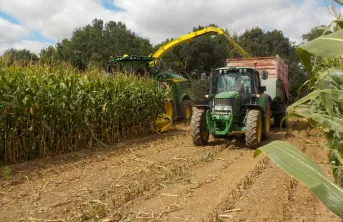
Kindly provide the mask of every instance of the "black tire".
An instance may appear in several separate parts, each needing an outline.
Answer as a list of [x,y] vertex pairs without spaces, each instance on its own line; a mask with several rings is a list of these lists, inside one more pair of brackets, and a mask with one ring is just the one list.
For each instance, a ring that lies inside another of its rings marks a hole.
[[[260,144],[260,143],[262,136],[262,119],[261,112],[258,110],[250,110],[248,112],[246,124],[246,132],[245,136],[246,144],[248,147],[253,149],[257,148]],[[259,130],[259,126],[260,128],[260,133]],[[261,127],[260,125],[261,123]]]
[[[264,123],[263,131],[262,136],[263,139],[267,139],[268,138],[271,126],[270,122],[271,116],[271,112],[270,103],[268,102],[265,108],[264,119],[265,120]],[[269,124],[269,126],[266,125]],[[269,127],[269,129],[266,128]]]
[[274,124],[276,128],[280,128],[281,122],[282,122],[282,127],[282,128],[286,128],[288,125],[288,121],[286,118],[283,122],[282,121],[282,119],[287,115],[284,113],[280,114],[279,114],[275,116],[274,117]]
[[199,146],[205,145],[208,143],[209,135],[209,130],[207,129],[206,122],[206,110],[195,108],[194,111],[193,115],[191,119],[191,125],[190,123],[192,140],[194,144],[194,145]]
[[[191,120],[192,114],[192,104],[190,100],[184,99],[182,102],[180,111],[181,120],[187,121]],[[187,112],[187,109],[190,109],[188,110],[190,113]]]

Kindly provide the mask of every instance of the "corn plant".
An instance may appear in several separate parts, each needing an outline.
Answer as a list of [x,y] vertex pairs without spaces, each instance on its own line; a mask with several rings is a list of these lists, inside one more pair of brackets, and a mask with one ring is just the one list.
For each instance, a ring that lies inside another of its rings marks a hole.
[[[338,18],[327,27],[322,36],[298,47],[298,53],[307,72],[310,78],[305,84],[309,84],[311,92],[290,106],[287,110],[290,116],[300,116],[316,122],[323,126],[326,132],[327,143],[322,146],[329,152],[330,158],[330,163],[333,173],[335,179],[335,183],[331,182],[320,168],[307,156],[291,145],[280,141],[275,141],[259,149],[255,153],[255,157],[263,152],[281,168],[285,171],[292,177],[300,181],[304,184],[333,212],[337,215],[343,218],[343,69],[343,61],[342,57],[343,53],[343,20]],[[343,1],[337,0],[336,2],[343,5]],[[326,35],[330,29],[333,33]]]
[[161,111],[162,105],[169,96],[169,92],[161,88],[157,82],[150,78],[131,75],[126,75],[118,73],[111,77],[95,71],[89,71],[85,73],[79,73],[67,64],[60,64],[53,67],[49,66],[19,66],[14,64],[8,68],[3,59],[0,63],[0,119],[0,163],[12,163],[29,160],[36,157],[43,157],[49,154],[57,154],[91,147],[95,145],[103,146],[122,140],[150,133],[154,130],[156,118]]

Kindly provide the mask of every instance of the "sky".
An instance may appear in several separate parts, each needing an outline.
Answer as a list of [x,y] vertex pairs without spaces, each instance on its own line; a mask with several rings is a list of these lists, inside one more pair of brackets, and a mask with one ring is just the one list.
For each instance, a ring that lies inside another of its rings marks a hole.
[[227,29],[231,32],[241,33],[248,29],[258,26],[267,31],[275,29],[281,30],[291,40],[300,43],[302,39],[302,34],[309,32],[314,27],[321,24],[328,24],[333,18],[325,4],[325,0],[217,0],[85,0],[0,0],[0,55],[8,48],[27,49],[38,54],[42,48],[55,44],[65,38],[70,38],[74,29],[90,24],[95,17],[106,22],[111,20],[124,22],[128,28],[143,37],[150,39],[152,44],[156,44],[168,38],[174,38],[187,33],[199,25],[206,26],[214,23],[223,29]]

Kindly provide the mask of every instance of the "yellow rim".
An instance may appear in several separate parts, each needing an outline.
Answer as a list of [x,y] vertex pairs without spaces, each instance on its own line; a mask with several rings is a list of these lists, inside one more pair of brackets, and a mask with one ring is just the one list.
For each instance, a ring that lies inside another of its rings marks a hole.
[[165,105],[165,113],[168,117],[172,118],[173,114],[173,106],[171,101],[168,101]]
[[191,108],[192,107],[188,106],[186,108],[186,114],[185,112],[186,119],[189,119],[191,116]]
[[266,133],[269,133],[270,129],[270,109],[269,107],[266,111],[265,116],[265,129]]
[[258,121],[257,133],[257,137],[258,143],[261,141],[262,133],[262,120],[260,117]]

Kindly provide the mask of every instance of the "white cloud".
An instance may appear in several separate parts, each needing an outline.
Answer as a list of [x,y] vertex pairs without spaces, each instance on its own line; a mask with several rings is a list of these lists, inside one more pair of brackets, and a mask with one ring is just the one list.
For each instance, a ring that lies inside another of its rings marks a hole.
[[175,37],[191,31],[193,27],[200,25],[204,26],[213,23],[232,32],[240,33],[249,28],[257,26],[280,30],[292,40],[300,42],[302,34],[307,33],[311,28],[320,24],[326,24],[332,19],[325,7],[319,5],[319,1],[305,0],[301,3],[297,0],[262,0],[258,1],[242,0],[159,0],[112,0],[116,5],[125,10],[119,12],[105,9],[101,4],[101,0],[25,0],[0,0],[0,6],[1,10],[11,15],[21,22],[22,26],[7,26],[1,29],[1,19],[0,23],[0,31],[11,28],[15,34],[6,37],[3,41],[18,40],[17,36],[23,35],[24,31],[20,31],[20,27],[25,26],[24,30],[38,31],[45,37],[56,41],[71,37],[73,30],[91,23],[94,18],[99,18],[105,20],[123,21],[129,28],[143,37],[147,37],[155,44],[168,38]]
[[11,23],[8,21],[2,18],[0,18],[0,46],[5,43],[16,41],[28,34],[28,31],[24,26]]

